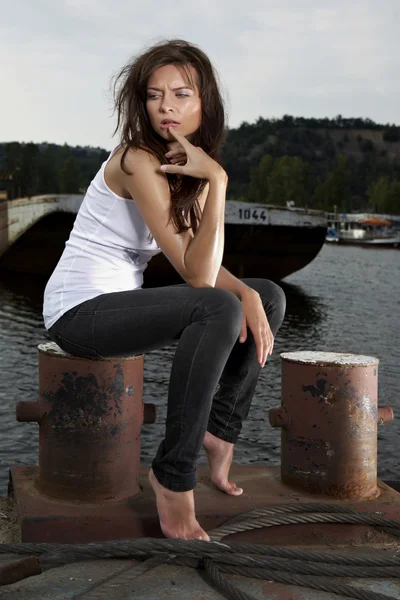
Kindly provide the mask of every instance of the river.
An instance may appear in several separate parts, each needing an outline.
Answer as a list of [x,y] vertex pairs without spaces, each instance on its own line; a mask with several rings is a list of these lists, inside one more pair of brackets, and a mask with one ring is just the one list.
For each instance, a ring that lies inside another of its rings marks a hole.
[[[396,250],[325,245],[314,261],[281,283],[288,297],[286,317],[275,342],[274,353],[261,373],[249,417],[244,425],[241,437],[236,447],[234,460],[239,464],[257,463],[275,465],[280,463],[280,432],[270,427],[268,420],[268,408],[280,405],[280,353],[285,351],[306,350],[330,351],[371,355],[380,359],[379,374],[379,403],[392,406],[395,412],[395,422],[378,428],[378,475],[383,479],[400,479],[398,429],[400,405],[400,252]],[[15,403],[21,400],[35,400],[37,396],[38,376],[38,362],[37,345],[47,339],[41,316],[44,282],[33,277],[9,275],[3,272],[0,276],[0,496],[7,495],[8,467],[15,465],[36,465],[38,457],[38,428],[36,424],[17,423],[15,417]],[[143,426],[141,448],[141,464],[149,464],[163,434],[168,380],[174,348],[173,346],[146,354],[145,360],[144,401],[157,404],[157,423]]]

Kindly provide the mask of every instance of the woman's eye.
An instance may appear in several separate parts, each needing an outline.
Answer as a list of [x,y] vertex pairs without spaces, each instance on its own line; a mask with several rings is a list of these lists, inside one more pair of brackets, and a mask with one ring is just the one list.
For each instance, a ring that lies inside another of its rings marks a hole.
[[[151,100],[160,97],[159,95],[155,94],[150,94],[147,96],[147,100]],[[189,94],[179,93],[175,95],[178,97],[190,97]]]

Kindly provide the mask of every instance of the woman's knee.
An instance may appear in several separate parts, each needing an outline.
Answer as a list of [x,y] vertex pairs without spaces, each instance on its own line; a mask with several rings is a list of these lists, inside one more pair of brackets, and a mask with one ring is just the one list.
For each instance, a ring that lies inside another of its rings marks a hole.
[[243,281],[250,287],[259,293],[263,302],[264,308],[277,313],[283,317],[286,309],[286,297],[282,288],[270,280],[258,278],[260,279],[248,279]]
[[205,292],[202,296],[202,303],[208,317],[216,318],[220,322],[224,322],[225,326],[235,329],[239,335],[239,333],[243,317],[243,311],[241,301],[230,291],[220,288],[205,288]]

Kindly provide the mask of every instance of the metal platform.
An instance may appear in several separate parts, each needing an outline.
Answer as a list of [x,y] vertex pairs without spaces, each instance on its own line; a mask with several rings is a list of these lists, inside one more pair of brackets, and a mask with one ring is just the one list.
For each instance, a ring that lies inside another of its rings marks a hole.
[[[10,471],[9,495],[13,496],[19,520],[22,542],[81,543],[143,537],[163,537],[159,525],[154,494],[147,477],[149,467],[141,467],[139,481],[140,495],[120,501],[91,504],[62,501],[45,496],[35,488],[38,467],[12,467]],[[352,501],[340,500],[326,496],[318,496],[297,490],[282,483],[279,467],[247,466],[231,466],[231,477],[245,492],[239,497],[228,496],[216,489],[210,481],[208,467],[202,465],[198,470],[198,482],[195,492],[196,514],[201,526],[206,530],[214,529],[230,518],[254,509],[270,505],[296,502],[303,503],[327,502],[351,507],[362,513],[379,513],[383,516],[400,520],[400,493],[378,480],[379,495],[373,499]],[[371,526],[361,525],[317,524],[272,527],[239,533],[227,537],[242,542],[263,542],[269,544],[292,544],[294,539],[301,539],[301,544],[312,544],[381,543],[392,540],[388,535],[381,533]]]
[[[0,600],[110,600],[223,600],[223,596],[208,583],[203,572],[185,567],[159,564],[159,557],[146,563],[129,560],[112,559],[78,562],[51,569],[41,574],[0,588]],[[10,470],[9,500],[13,500],[22,526],[23,541],[72,542],[98,541],[108,539],[125,539],[135,537],[162,537],[158,524],[154,496],[147,479],[148,468],[142,468],[139,481],[141,492],[138,497],[127,499],[125,503],[109,503],[98,506],[79,503],[60,504],[38,493],[35,489],[34,481],[37,469],[33,467],[15,467]],[[365,501],[346,501],[321,497],[298,491],[280,482],[280,467],[244,466],[233,466],[231,472],[232,477],[245,491],[241,497],[230,497],[216,490],[209,480],[207,467],[200,467],[197,487],[195,491],[196,511],[201,525],[208,530],[218,526],[231,517],[255,508],[275,504],[329,502],[354,508],[361,512],[374,513],[400,520],[400,494],[383,482],[378,481],[379,497]],[[370,526],[339,524],[300,524],[256,529],[227,536],[224,540],[246,542],[260,542],[294,548],[346,553],[350,547],[352,555],[397,557],[400,550],[398,541]],[[238,576],[226,575],[229,581],[259,600],[334,600],[345,597],[311,589]],[[400,581],[392,579],[362,579],[341,578],[340,582],[356,586],[400,600]],[[0,555],[0,566],[18,560],[21,555]]]

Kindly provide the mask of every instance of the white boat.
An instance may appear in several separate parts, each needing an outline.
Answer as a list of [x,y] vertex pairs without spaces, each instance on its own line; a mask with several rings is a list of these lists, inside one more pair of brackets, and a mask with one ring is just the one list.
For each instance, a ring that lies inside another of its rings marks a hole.
[[325,242],[332,243],[354,245],[359,245],[363,247],[386,248],[400,248],[400,215],[387,215],[367,213],[327,213],[328,227]]

